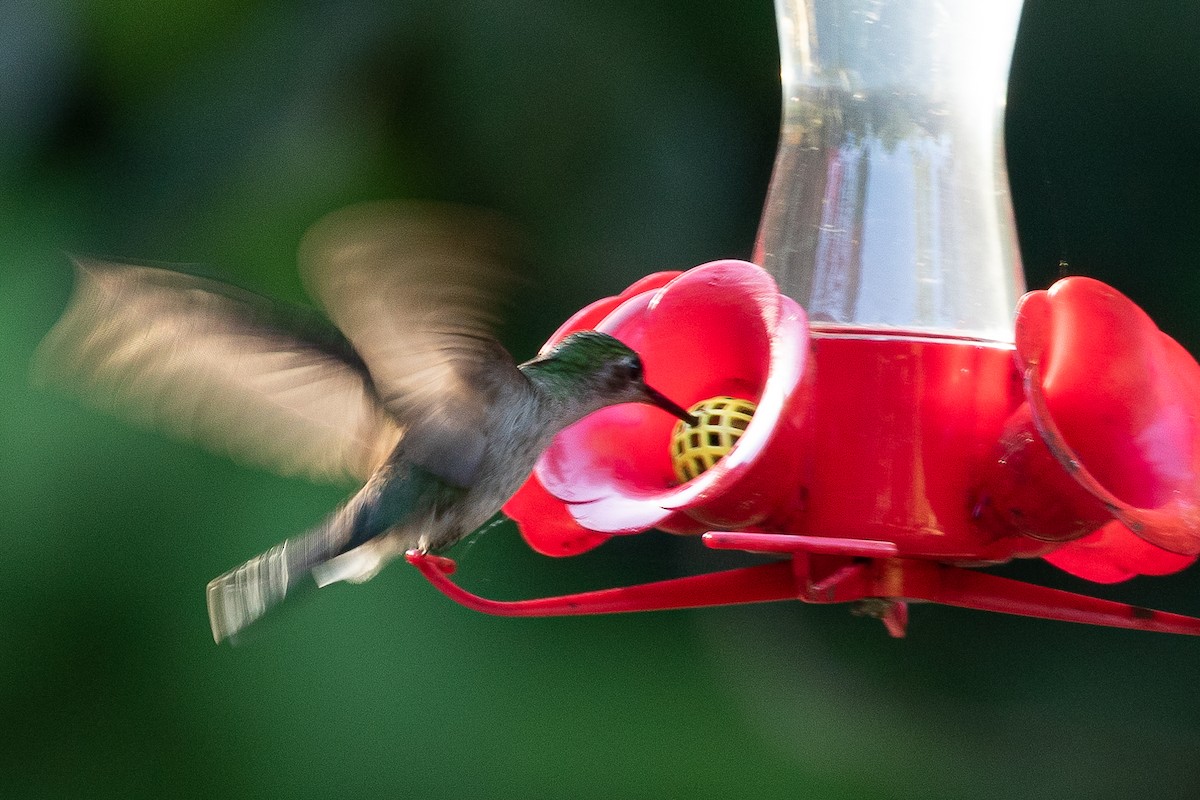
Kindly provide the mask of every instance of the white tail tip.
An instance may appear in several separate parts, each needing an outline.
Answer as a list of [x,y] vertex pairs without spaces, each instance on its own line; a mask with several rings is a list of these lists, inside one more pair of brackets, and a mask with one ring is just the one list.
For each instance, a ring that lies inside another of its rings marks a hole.
[[218,643],[236,634],[263,615],[286,597],[290,578],[287,557],[288,542],[283,542],[240,566],[214,579],[207,586],[207,605],[214,640]]

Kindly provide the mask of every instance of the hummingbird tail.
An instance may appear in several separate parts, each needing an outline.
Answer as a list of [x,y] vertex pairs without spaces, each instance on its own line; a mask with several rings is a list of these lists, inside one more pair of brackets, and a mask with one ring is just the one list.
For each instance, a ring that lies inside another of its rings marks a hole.
[[359,582],[369,579],[389,560],[403,550],[396,551],[392,537],[380,537],[387,527],[371,524],[369,513],[372,495],[361,492],[307,533],[290,538],[211,581],[207,588],[207,604],[213,636],[218,643],[237,634],[281,602],[311,575],[319,587],[340,580]]
[[207,588],[207,604],[213,636],[217,643],[238,633],[284,599],[290,587],[308,571],[307,565],[294,563],[296,558],[288,550],[295,548],[295,541],[287,540],[211,581]]

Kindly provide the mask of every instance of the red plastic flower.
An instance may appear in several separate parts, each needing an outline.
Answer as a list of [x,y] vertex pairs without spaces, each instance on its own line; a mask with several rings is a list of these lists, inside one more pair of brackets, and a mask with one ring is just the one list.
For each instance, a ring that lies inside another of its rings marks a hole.
[[1074,483],[1075,504],[1093,503],[1110,523],[1047,554],[1045,559],[1067,571],[1093,581],[1114,582],[1140,574],[1166,574],[1191,565],[1200,546],[1200,366],[1179,344],[1158,329],[1141,309],[1114,289],[1090,278],[1074,277],[1057,282],[1049,291],[1030,292],[1019,305],[1016,330],[1017,362],[1024,375],[1029,414],[1038,436]]
[[573,555],[595,547],[613,534],[634,533],[654,527],[682,534],[763,524],[790,503],[803,453],[799,440],[808,387],[804,377],[809,360],[807,319],[798,305],[781,294],[770,276],[752,263],[728,260],[709,263],[684,273],[660,273],[641,280],[619,296],[598,301],[575,315],[547,343],[548,348],[576,330],[594,329],[612,334],[641,354],[649,383],[684,406],[721,395],[753,401],[758,409],[733,450],[708,471],[682,484],[675,478],[669,447],[674,420],[658,409],[638,403],[604,408],[562,432],[541,459],[534,475],[505,507],[533,549],[548,555]]

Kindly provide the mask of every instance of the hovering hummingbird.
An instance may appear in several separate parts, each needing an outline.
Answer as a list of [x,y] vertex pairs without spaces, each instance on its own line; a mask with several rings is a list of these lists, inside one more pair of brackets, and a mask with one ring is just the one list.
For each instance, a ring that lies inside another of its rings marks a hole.
[[463,208],[384,203],[352,207],[325,217],[303,238],[299,258],[302,278],[333,324],[308,309],[278,303],[218,281],[158,268],[76,259],[77,284],[69,307],[38,349],[34,376],[74,388],[97,405],[287,474],[362,480],[362,488],[316,527],[271,548],[210,582],[206,599],[214,638],[218,643],[247,627],[311,575],[319,587],[337,581],[364,582],[406,549],[438,552],[485,525],[529,476],[539,456],[561,429],[606,406],[632,401],[655,405],[693,425],[691,414],[645,383],[641,360],[632,349],[602,332],[580,332],[519,366],[494,337],[493,298],[503,275],[500,256],[504,228],[493,218]]

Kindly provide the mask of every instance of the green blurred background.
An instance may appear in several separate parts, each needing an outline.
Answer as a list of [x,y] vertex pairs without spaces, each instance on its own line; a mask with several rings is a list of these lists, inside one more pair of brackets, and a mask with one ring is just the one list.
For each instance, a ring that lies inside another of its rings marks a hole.
[[[286,609],[239,648],[212,645],[202,595],[210,577],[317,520],[349,491],[279,478],[115,422],[61,396],[27,388],[28,356],[62,309],[71,286],[66,250],[134,259],[201,263],[263,292],[302,300],[292,256],[301,232],[322,213],[367,197],[428,197],[478,202],[508,212],[528,233],[527,282],[503,338],[524,358],[572,311],[648,272],[749,253],[773,154],[779,110],[773,11],[768,0],[507,0],[503,3],[0,0],[0,682],[0,796],[113,797],[726,798],[1196,797],[1200,776],[1200,641],[928,607],[915,607],[908,639],[888,640],[880,625],[831,608],[795,604],[575,620],[503,620],[454,606],[401,564],[362,587],[337,586]],[[1009,97],[1010,169],[1030,287],[1046,286],[1066,266],[1122,288],[1194,353],[1200,352],[1200,195],[1199,8],[1196,3],[1028,2]],[[647,533],[565,562],[534,556],[509,525],[456,550],[465,581],[490,596],[517,597],[659,577],[704,567],[698,542]],[[1198,572],[1097,589],[1036,563],[1008,574],[1200,615]]]

